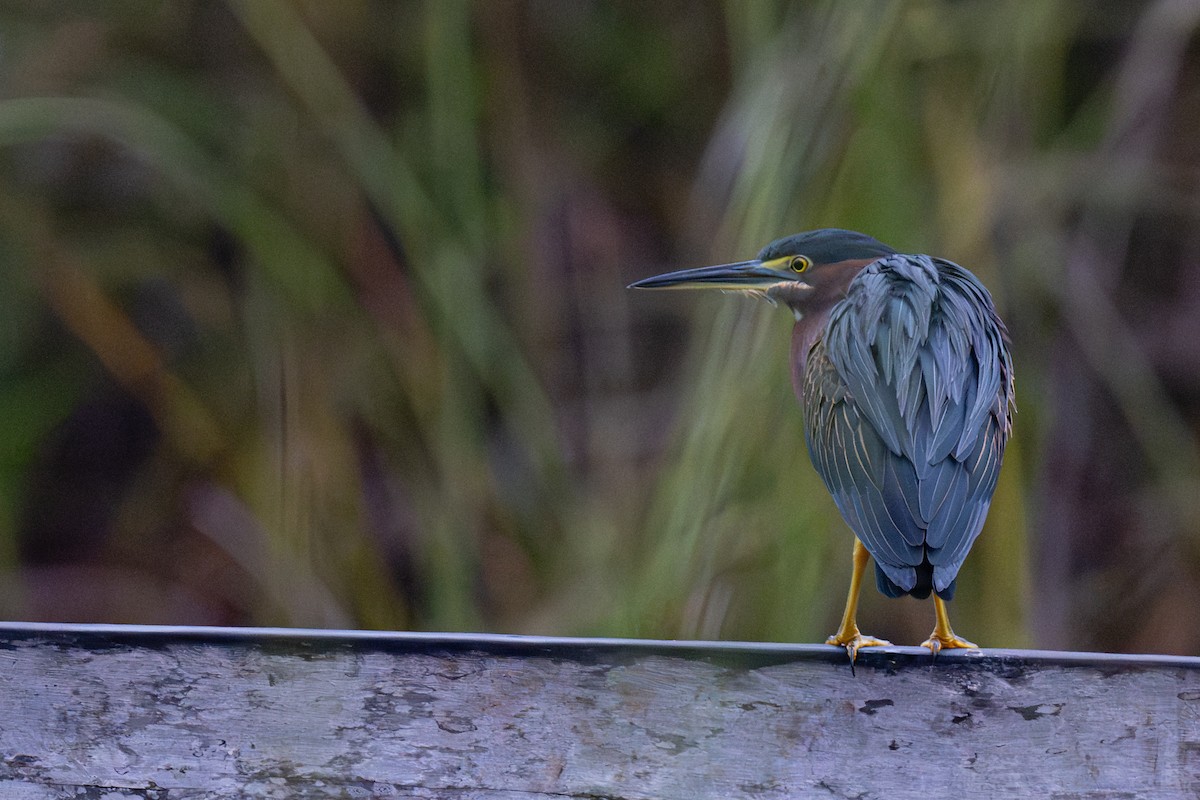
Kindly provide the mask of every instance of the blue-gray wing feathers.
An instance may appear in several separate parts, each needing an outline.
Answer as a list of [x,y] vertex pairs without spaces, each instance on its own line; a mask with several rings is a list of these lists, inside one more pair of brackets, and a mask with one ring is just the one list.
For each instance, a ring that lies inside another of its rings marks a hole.
[[870,264],[850,283],[846,298],[833,308],[826,328],[809,353],[803,384],[807,443],[813,462],[849,525],[871,553],[890,586],[880,583],[887,593],[952,593],[956,574],[984,523],[1011,425],[1012,371],[1006,333],[986,289],[969,272],[950,262],[925,256],[893,255]]

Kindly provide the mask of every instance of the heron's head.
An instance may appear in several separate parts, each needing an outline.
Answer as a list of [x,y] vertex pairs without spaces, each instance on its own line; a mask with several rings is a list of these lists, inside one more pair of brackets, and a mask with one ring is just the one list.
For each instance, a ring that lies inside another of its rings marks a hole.
[[629,288],[652,289],[714,289],[752,293],[789,306],[798,317],[830,306],[841,297],[850,281],[866,264],[885,256],[895,254],[895,250],[865,234],[839,229],[820,229],[778,239],[763,248],[755,259],[736,263],[674,271],[635,282]]

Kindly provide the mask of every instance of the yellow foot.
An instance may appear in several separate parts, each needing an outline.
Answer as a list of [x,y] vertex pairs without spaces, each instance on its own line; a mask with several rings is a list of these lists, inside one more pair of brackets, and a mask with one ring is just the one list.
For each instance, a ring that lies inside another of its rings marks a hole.
[[934,659],[942,649],[954,649],[958,648],[969,649],[978,649],[978,645],[957,636],[951,631],[946,634],[940,634],[935,630],[929,639],[928,639],[920,645],[930,649]]
[[841,646],[845,648],[851,663],[852,669],[858,651],[860,647],[891,646],[891,642],[862,634],[855,628],[854,630],[845,634],[841,633],[828,637],[825,643],[829,645]]

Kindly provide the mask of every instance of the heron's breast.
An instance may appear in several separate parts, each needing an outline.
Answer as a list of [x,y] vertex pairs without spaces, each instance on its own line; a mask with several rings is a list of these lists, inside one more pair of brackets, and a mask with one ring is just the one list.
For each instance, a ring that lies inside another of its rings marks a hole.
[[799,401],[803,404],[804,400],[803,390],[810,352],[813,346],[824,333],[828,323],[829,313],[806,315],[797,320],[793,329],[791,345],[791,375],[794,392]]

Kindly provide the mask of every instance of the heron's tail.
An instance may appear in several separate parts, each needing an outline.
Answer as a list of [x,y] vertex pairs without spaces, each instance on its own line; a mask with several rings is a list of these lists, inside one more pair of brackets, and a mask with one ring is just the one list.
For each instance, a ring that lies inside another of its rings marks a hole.
[[[918,599],[925,599],[933,592],[933,566],[926,557],[921,564],[915,567],[916,573],[916,583],[910,590],[906,590],[890,580],[877,563],[875,568],[877,586],[880,592],[886,596],[894,598],[910,595]],[[956,589],[956,578],[944,589],[937,592],[938,596],[947,601],[952,600]]]

